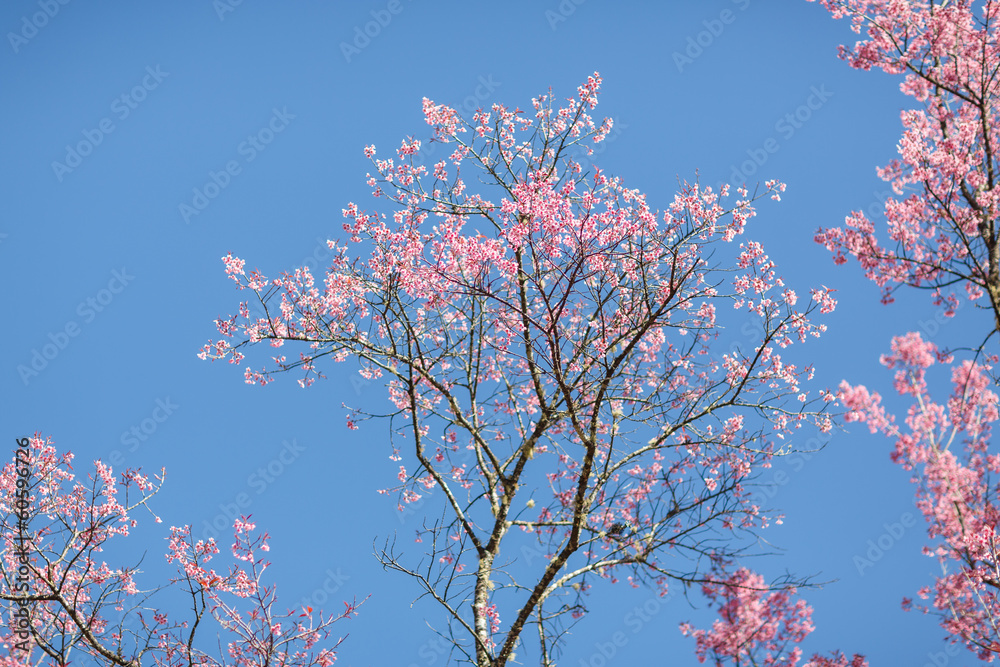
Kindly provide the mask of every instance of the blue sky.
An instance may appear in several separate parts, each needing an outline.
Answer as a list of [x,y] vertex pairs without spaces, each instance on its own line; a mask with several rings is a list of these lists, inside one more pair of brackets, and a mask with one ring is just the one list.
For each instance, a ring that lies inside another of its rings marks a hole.
[[[596,69],[604,78],[598,115],[616,118],[616,130],[595,160],[663,208],[681,180],[780,179],[789,185],[781,203],[763,201],[746,234],[763,243],[789,284],[801,292],[820,283],[836,289],[840,303],[825,338],[802,348],[818,365],[815,389],[847,378],[891,394],[890,375],[876,363],[893,335],[917,329],[943,346],[958,344],[974,312],[945,321],[922,294],[905,294],[887,308],[855,264],[838,268],[812,239],[817,227],[838,225],[852,208],[876,212],[889,192],[874,171],[895,156],[900,110],[910,105],[890,76],[854,71],[836,57],[837,44],[855,40],[847,25],[813,3],[749,0],[654,3],[563,0],[458,3],[405,0],[348,3],[180,2],[159,5],[10,0],[0,7],[4,37],[0,67],[7,102],[0,110],[7,212],[0,224],[0,261],[9,321],[2,335],[3,432],[8,441],[38,430],[85,462],[99,458],[152,472],[167,467],[167,484],[153,504],[165,523],[142,522],[129,549],[147,552],[150,578],[162,574],[167,526],[190,523],[201,536],[239,500],[273,536],[271,558],[281,600],[339,609],[341,600],[371,594],[359,617],[336,628],[352,633],[339,654],[346,665],[444,665],[440,642],[428,628],[441,618],[410,581],[380,569],[371,546],[397,534],[409,546],[421,513],[397,514],[394,501],[374,493],[396,479],[387,440],[376,426],[347,431],[341,404],[384,406],[385,390],[352,374],[351,364],[323,368],[330,379],[302,391],[290,375],[264,388],[248,387],[234,367],[200,361],[194,354],[215,332],[213,319],[234,312],[241,296],[224,274],[220,258],[230,251],[269,275],[329,259],[324,241],[341,237],[341,210],[351,201],[370,206],[363,146],[395,147],[404,136],[427,137],[421,97],[470,110],[497,102],[523,108],[548,89],[565,98]],[[765,533],[782,554],[752,564],[772,576],[788,571],[835,583],[807,593],[818,629],[805,644],[806,651],[866,652],[874,664],[922,666],[945,647],[934,619],[900,611],[899,600],[932,580],[936,563],[918,553],[925,534],[907,474],[889,461],[890,442],[853,427],[817,455],[779,463],[762,477],[773,505],[786,511],[786,523]],[[661,603],[649,592],[619,586],[598,590],[560,665],[600,664],[598,644],[624,632],[614,663],[695,665],[694,642],[679,635],[677,622],[705,617],[679,597]],[[856,561],[881,539],[889,548],[861,572]],[[973,664],[963,653],[948,664]],[[738,334],[753,339],[752,322]]]

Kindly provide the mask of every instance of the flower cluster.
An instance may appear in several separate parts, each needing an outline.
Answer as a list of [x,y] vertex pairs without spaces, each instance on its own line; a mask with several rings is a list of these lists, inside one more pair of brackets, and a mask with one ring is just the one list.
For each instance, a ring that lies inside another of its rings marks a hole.
[[[709,630],[696,628],[689,623],[681,623],[681,633],[696,639],[696,657],[703,663],[710,658],[717,667],[730,663],[734,665],[750,664],[777,667],[795,667],[802,658],[801,642],[815,629],[811,621],[812,610],[803,599],[796,599],[796,590],[793,586],[775,587],[768,586],[761,575],[743,567],[727,572],[724,563],[718,562],[713,574],[703,586],[703,593],[720,615]],[[868,667],[863,656],[856,654],[850,659],[836,651],[831,657],[814,655],[803,667]]]
[[[332,622],[353,615],[356,605],[350,604],[341,616],[312,618],[311,611],[295,616],[295,612],[277,613],[273,586],[265,587],[260,580],[268,564],[257,555],[268,550],[268,534],[254,535],[255,526],[245,517],[235,521],[232,554],[239,563],[220,573],[208,565],[219,552],[214,540],[193,542],[188,526],[170,528],[166,559],[177,566],[178,576],[156,590],[178,587],[191,597],[193,617],[178,621],[149,603],[154,592],[139,590],[137,567],[114,567],[98,557],[112,539],[126,537],[137,522],[129,514],[147,503],[161,489],[163,474],[152,480],[134,470],[125,470],[117,480],[111,468],[98,460],[88,482],[77,481],[71,467],[72,453],[58,454],[50,439],[30,438],[27,463],[31,490],[26,509],[12,506],[19,478],[14,469],[26,462],[21,457],[0,471],[0,513],[3,517],[3,551],[0,555],[0,598],[11,601],[25,600],[32,631],[30,638],[6,632],[1,638],[11,654],[4,665],[44,664],[46,654],[56,664],[68,664],[68,657],[85,655],[108,664],[123,664],[149,653],[158,664],[192,664],[245,667],[267,663],[326,667],[336,660],[335,646],[320,647],[329,637]],[[205,616],[213,618],[224,633],[206,642],[196,640],[196,628],[206,633]],[[199,646],[220,646],[225,639],[226,654],[217,657]],[[126,629],[124,618],[139,625]],[[245,603],[229,602],[230,596]]]
[[[364,149],[374,168],[365,178],[379,208],[369,211],[352,202],[343,210],[346,245],[330,241],[337,254],[325,276],[314,276],[305,268],[272,279],[246,270],[244,261],[227,254],[225,268],[243,290],[253,291],[268,317],[250,317],[246,302],[235,315],[216,321],[222,339],[205,344],[198,356],[244,364],[244,348],[266,341],[272,346],[301,345],[297,358],[281,356],[263,368],[244,367],[246,382],[264,384],[279,372],[299,369],[304,387],[319,377],[318,360],[356,360],[365,379],[384,378],[393,419],[391,454],[396,479],[382,492],[397,494],[400,510],[432,493],[448,505],[455,518],[418,532],[443,582],[478,559],[479,586],[492,570],[482,564],[510,533],[540,541],[537,549],[551,568],[541,597],[588,590],[590,578],[648,580],[661,592],[667,590],[661,557],[673,550],[696,553],[702,529],[751,530],[769,524],[743,486],[772,458],[775,440],[793,437],[805,427],[829,430],[828,401],[804,388],[814,369],[791,362],[787,348],[824,332],[811,315],[832,311],[836,303],[827,288],[813,288],[810,299],[798,299],[760,244],[743,236],[757,201],[745,189],[685,183],[661,211],[621,179],[574,158],[605,138],[612,124],[591,119],[602,79],[596,72],[563,104],[548,95],[536,97],[529,112],[494,104],[465,121],[452,109],[425,99],[423,110],[435,140],[455,148],[429,171],[420,158],[421,142],[408,137],[393,156],[382,158],[373,145]],[[765,323],[761,344],[713,355],[713,345],[749,314]],[[483,595],[453,602],[472,605],[478,651],[489,645]],[[503,614],[514,629],[497,650],[507,655],[527,617],[521,612]],[[540,487],[525,510],[514,502],[519,489]],[[350,430],[374,416],[356,408],[347,415]],[[778,199],[785,185],[770,180],[761,195]],[[579,582],[554,576],[565,566]]]
[[815,240],[828,248],[839,265],[853,255],[860,263],[867,277],[883,288],[883,301],[892,302],[894,291],[900,284],[933,289],[935,304],[946,306],[946,316],[952,316],[959,299],[949,288],[957,282],[964,283],[967,298],[975,302],[988,295],[994,312],[1000,312],[1000,277],[993,251],[1000,233],[995,224],[1000,212],[1000,190],[994,186],[999,163],[995,147],[1000,145],[1000,111],[995,101],[1000,93],[1000,82],[994,74],[1000,59],[996,46],[1000,3],[988,0],[977,9],[971,0],[955,2],[899,2],[895,0],[819,0],[837,17],[850,17],[855,32],[866,31],[867,38],[849,48],[842,46],[839,54],[855,68],[866,70],[877,68],[891,74],[905,74],[900,89],[922,107],[901,113],[904,132],[898,147],[900,157],[878,171],[881,178],[890,183],[896,196],[884,202],[887,242],[878,240],[874,223],[860,210],[847,215],[845,226],[819,230]]
[[[917,505],[927,520],[929,544],[923,550],[938,559],[944,573],[933,587],[922,588],[919,597],[933,600],[932,607],[919,607],[940,614],[942,626],[985,660],[993,659],[1000,639],[994,621],[1000,613],[1000,562],[997,558],[996,524],[1000,521],[1000,486],[990,478],[1000,472],[1000,456],[989,452],[992,424],[1000,419],[999,398],[987,376],[990,367],[967,360],[956,362],[914,332],[892,340],[892,354],[882,356],[882,364],[895,371],[894,385],[898,393],[913,400],[903,424],[898,426],[894,417],[887,414],[878,394],[843,383],[838,397],[851,409],[847,421],[867,421],[873,432],[879,430],[896,440],[892,459],[906,470],[914,470],[913,482],[917,485]],[[937,362],[951,363],[952,394],[944,404],[935,401],[928,386],[927,374]],[[913,608],[912,600],[906,599],[903,608]]]

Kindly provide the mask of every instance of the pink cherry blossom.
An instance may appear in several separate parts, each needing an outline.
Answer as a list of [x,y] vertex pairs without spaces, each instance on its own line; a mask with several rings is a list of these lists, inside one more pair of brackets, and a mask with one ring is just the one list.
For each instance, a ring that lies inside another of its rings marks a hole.
[[[378,555],[385,566],[413,577],[441,604],[460,647],[479,664],[506,665],[527,624],[543,618],[539,650],[548,654],[563,635],[550,627],[564,604],[574,619],[586,614],[585,594],[598,581],[644,583],[665,595],[671,579],[698,579],[676,563],[700,552],[707,530],[730,534],[764,527],[772,520],[752,504],[747,484],[774,456],[775,443],[808,429],[829,430],[829,395],[806,387],[814,369],[790,361],[784,350],[826,331],[813,317],[836,308],[831,289],[813,286],[809,300],[798,300],[761,244],[743,236],[757,209],[746,190],[687,182],[658,208],[620,178],[574,158],[605,138],[612,124],[593,120],[602,78],[596,72],[567,100],[538,95],[527,110],[495,104],[465,120],[452,108],[424,99],[422,108],[434,142],[447,143],[453,152],[429,171],[420,157],[423,144],[409,137],[390,158],[365,147],[373,169],[364,179],[375,200],[371,210],[352,202],[343,209],[345,241],[329,241],[336,256],[323,276],[301,269],[270,280],[227,254],[226,270],[258,298],[269,318],[248,317],[249,308],[215,322],[222,339],[205,344],[198,356],[244,365],[245,382],[264,385],[281,372],[298,371],[304,387],[320,376],[321,363],[356,360],[364,378],[382,377],[387,393],[386,410],[347,409],[350,430],[387,411],[390,418],[388,451],[395,477],[380,493],[396,495],[398,508],[433,499],[445,512],[431,513],[416,538],[426,549],[427,569],[416,570],[390,548]],[[761,343],[718,353],[721,339],[749,313],[765,322]],[[519,555],[530,562],[531,577],[503,596],[495,594],[506,564]],[[263,367],[246,363],[243,354],[261,342],[299,348]],[[785,184],[769,180],[759,195],[779,199]],[[463,568],[469,587],[447,585]]]
[[[64,665],[87,656],[100,663],[125,667],[140,664],[140,658],[159,664],[249,667],[263,664],[332,665],[339,642],[329,645],[330,627],[337,620],[352,616],[357,605],[352,603],[340,616],[277,611],[274,586],[262,582],[269,564],[258,555],[268,550],[268,534],[255,534],[255,526],[246,516],[235,521],[231,552],[236,562],[224,570],[211,565],[220,552],[214,540],[193,540],[189,526],[170,527],[165,558],[177,568],[178,577],[162,583],[145,581],[137,567],[115,567],[99,556],[113,539],[127,537],[137,522],[130,514],[140,508],[152,513],[149,504],[164,482],[164,474],[150,478],[134,470],[125,470],[117,480],[111,467],[97,460],[89,480],[77,480],[71,466],[72,453],[59,454],[50,440],[37,435],[20,440],[17,457],[0,471],[0,510],[4,519],[4,548],[0,564],[3,576],[0,597],[24,611],[23,636],[19,625],[7,624],[0,637],[10,653],[4,665],[47,664]],[[167,614],[152,603],[160,591],[174,588],[190,600],[186,612]],[[219,656],[199,647],[221,647],[224,641],[226,649]],[[131,616],[139,628],[125,628],[122,620]]]
[[889,303],[897,287],[905,285],[932,290],[935,305],[946,307],[945,315],[952,316],[959,301],[952,287],[961,282],[967,299],[978,302],[986,297],[996,324],[1000,326],[1000,256],[996,251],[1000,231],[995,224],[1000,212],[1000,189],[994,186],[999,164],[995,148],[1000,144],[1000,118],[996,101],[1000,84],[994,74],[999,61],[997,23],[1000,7],[997,1],[902,2],[895,0],[819,0],[836,18],[849,17],[854,31],[866,35],[851,48],[841,45],[840,56],[856,68],[904,75],[899,89],[916,102],[920,108],[902,111],[903,136],[898,145],[899,158],[878,171],[881,178],[891,184],[895,196],[885,200],[885,232],[880,239],[874,222],[864,213],[856,210],[845,219],[845,226],[818,230],[816,241],[828,247],[838,265],[855,256],[867,276],[883,288],[883,301]]
[[[769,586],[761,575],[743,567],[727,572],[729,564],[718,559],[714,569],[702,585],[704,595],[720,615],[709,630],[696,628],[689,623],[681,623],[681,633],[696,639],[696,656],[701,664],[709,660],[717,667],[725,665],[765,665],[771,667],[795,667],[802,658],[802,650],[798,646],[814,629],[811,619],[812,610],[803,599],[796,599],[796,588],[792,586]],[[867,667],[867,661],[857,653],[850,662],[841,652],[835,652],[829,659],[816,654],[803,667]]]
[[[883,288],[883,301],[890,302],[897,287],[908,286],[931,290],[933,303],[947,317],[955,317],[961,295],[990,311],[993,320],[984,332],[974,332],[966,347],[972,357],[959,360],[915,332],[896,337],[882,363],[894,372],[894,389],[911,402],[902,425],[886,412],[878,392],[842,383],[838,397],[849,410],[848,420],[866,422],[871,430],[882,432],[896,442],[891,458],[913,474],[918,505],[928,522],[928,543],[923,552],[938,559],[943,574],[917,594],[928,606],[905,599],[903,607],[936,614],[947,633],[987,663],[1000,653],[997,592],[1000,587],[994,531],[998,520],[996,474],[1000,467],[1000,456],[989,452],[990,433],[997,416],[996,376],[990,376],[998,355],[987,348],[1000,328],[1000,239],[997,226],[998,190],[995,186],[1000,120],[997,115],[998,80],[995,75],[1000,62],[997,21],[1000,5],[997,1],[901,2],[894,0],[820,0],[838,18],[849,17],[854,31],[866,35],[851,48],[841,47],[840,55],[856,68],[903,75],[900,90],[916,102],[917,108],[903,111],[899,158],[878,171],[896,194],[884,203],[885,230],[880,238],[875,225],[863,212],[851,212],[844,227],[821,229],[815,239],[833,252],[837,264],[855,256],[867,276]],[[937,364],[951,364],[952,393],[945,401],[930,380]]]
[[939,359],[934,344],[923,341],[919,333],[910,333],[892,340],[892,354],[882,356],[882,364],[895,371],[896,392],[913,400],[902,427],[883,408],[880,397],[863,388],[842,384],[839,397],[850,410],[847,421],[860,421],[896,440],[892,458],[905,469],[915,471],[912,480],[917,486],[917,505],[927,520],[928,543],[923,552],[936,557],[943,572],[934,585],[921,590],[920,599],[934,599],[930,606],[915,605],[907,598],[903,608],[917,608],[939,615],[942,627],[982,659],[991,662],[1000,649],[1000,634],[994,621],[1000,613],[1000,563],[995,528],[1000,517],[999,489],[990,476],[1000,472],[1000,456],[988,453],[993,422],[998,421],[998,397],[988,376],[990,368],[970,360],[952,363],[951,379],[953,390],[946,403],[935,402],[925,377]]

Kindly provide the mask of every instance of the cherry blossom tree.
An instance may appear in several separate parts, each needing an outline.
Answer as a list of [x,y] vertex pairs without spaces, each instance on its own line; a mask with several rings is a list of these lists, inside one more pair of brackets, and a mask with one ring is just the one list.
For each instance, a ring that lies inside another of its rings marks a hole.
[[[795,587],[774,588],[766,584],[762,576],[744,567],[733,569],[731,564],[718,568],[717,577],[708,577],[701,589],[713,607],[717,607],[720,616],[709,630],[696,628],[689,623],[681,624],[681,632],[696,639],[696,656],[702,664],[709,658],[716,667],[727,665],[765,665],[779,667],[796,667],[803,654],[799,645],[814,629],[811,619],[813,609],[802,598],[796,599]],[[867,661],[858,653],[849,659],[841,652],[837,651],[826,657],[816,654],[803,667],[867,667]]]
[[[242,368],[246,383],[265,385],[279,373],[296,370],[304,388],[322,376],[320,362],[355,360],[364,379],[385,381],[391,405],[386,415],[348,406],[346,427],[356,429],[374,417],[386,418],[397,481],[379,492],[395,496],[401,512],[430,495],[442,512],[428,515],[414,537],[425,548],[422,558],[405,562],[394,538],[378,554],[385,567],[410,576],[447,619],[435,629],[452,643],[458,658],[482,667],[507,665],[530,637],[540,665],[553,665],[567,629],[587,612],[586,595],[599,581],[645,584],[659,592],[706,581],[706,572],[752,545],[753,532],[777,518],[751,502],[754,476],[806,429],[829,431],[832,394],[803,387],[814,371],[788,357],[787,347],[825,331],[811,316],[832,311],[836,303],[827,289],[812,289],[806,299],[784,284],[761,245],[742,236],[759,197],[778,199],[785,185],[771,180],[759,193],[685,183],[662,212],[652,209],[644,195],[596,167],[584,168],[573,156],[589,155],[613,125],[591,119],[601,80],[596,72],[565,102],[540,95],[528,111],[496,104],[463,120],[455,110],[425,99],[422,108],[433,137],[452,152],[432,166],[419,159],[422,142],[408,137],[390,158],[364,148],[374,167],[366,179],[380,208],[369,212],[352,203],[344,210],[347,243],[328,242],[336,257],[322,277],[302,268],[270,279],[230,253],[223,259],[227,275],[252,297],[216,324],[222,337],[205,345],[198,356],[241,365],[249,348],[264,342],[276,350],[270,365]],[[736,317],[760,317],[764,333],[759,344],[728,346]]]
[[1000,539],[995,532],[1000,513],[997,483],[990,477],[1000,472],[1000,455],[989,451],[992,424],[999,419],[998,398],[986,373],[991,369],[968,359],[951,365],[952,392],[946,403],[935,402],[927,385],[927,371],[937,362],[951,363],[954,359],[914,332],[892,340],[892,354],[882,356],[882,364],[895,371],[894,387],[899,394],[914,397],[903,426],[883,407],[881,394],[843,382],[838,395],[850,410],[846,420],[866,423],[872,432],[882,432],[896,440],[892,458],[905,469],[919,471],[912,478],[917,487],[917,504],[927,520],[930,545],[924,547],[924,554],[938,558],[942,573],[933,586],[925,586],[917,593],[922,600],[933,598],[932,605],[914,605],[912,599],[904,599],[903,609],[915,608],[939,616],[942,627],[985,661],[992,661],[1000,651],[1000,558]]
[[994,324],[990,336],[1000,327],[1000,239],[998,235],[997,147],[1000,140],[1000,118],[997,107],[1000,58],[997,30],[999,3],[992,0],[976,4],[970,0],[917,2],[896,2],[889,0],[820,0],[837,18],[850,17],[855,33],[866,28],[868,39],[859,42],[851,49],[841,46],[839,55],[857,69],[879,68],[890,74],[905,74],[900,89],[922,107],[901,112],[904,133],[898,147],[900,157],[878,171],[897,196],[885,202],[888,243],[878,241],[874,224],[862,211],[854,211],[845,219],[845,226],[820,230],[815,239],[833,252],[836,263],[845,263],[849,254],[858,260],[867,276],[883,289],[883,302],[891,302],[894,291],[904,285],[932,291],[935,305],[945,306],[950,317],[958,306],[957,286],[972,303],[992,310]]
[[[260,555],[269,550],[267,533],[259,534],[246,516],[235,522],[232,554],[236,562],[226,570],[214,570],[211,562],[220,551],[214,540],[193,541],[189,526],[170,528],[165,558],[177,566],[178,577],[147,591],[138,566],[114,567],[101,558],[101,551],[113,550],[138,522],[130,515],[144,508],[160,523],[148,504],[162,486],[165,475],[150,478],[134,470],[125,470],[117,480],[111,468],[97,460],[94,471],[85,482],[72,473],[72,453],[58,453],[50,440],[37,435],[19,440],[14,459],[0,474],[0,512],[3,516],[3,552],[0,561],[0,598],[8,603],[7,623],[0,636],[7,654],[0,663],[7,666],[89,664],[128,667],[146,665],[264,666],[270,664],[326,667],[336,661],[338,641],[330,646],[331,624],[356,613],[353,602],[338,616],[324,615],[309,608],[279,613],[274,587],[262,582],[268,564]],[[179,613],[154,606],[153,601],[172,596],[187,613]]]
[[[850,17],[855,32],[866,31],[867,39],[839,52],[854,68],[904,75],[900,89],[921,107],[901,112],[904,131],[898,149],[900,157],[878,172],[896,194],[885,203],[888,243],[878,241],[874,224],[861,212],[850,213],[843,228],[821,229],[815,239],[833,252],[837,264],[855,256],[868,276],[883,288],[883,301],[891,303],[895,290],[904,285],[932,291],[934,303],[952,318],[961,304],[958,294],[993,316],[985,331],[973,333],[961,360],[913,332],[895,337],[881,363],[895,371],[894,389],[911,402],[903,425],[885,409],[879,392],[843,382],[837,395],[849,411],[847,421],[860,421],[895,440],[892,459],[914,474],[918,504],[927,521],[929,543],[923,552],[938,559],[943,573],[933,585],[920,589],[919,598],[934,601],[924,606],[905,598],[903,607],[936,614],[953,641],[959,642],[987,662],[1000,654],[997,593],[1000,586],[996,540],[998,486],[992,478],[1000,469],[1000,455],[990,452],[991,425],[997,418],[997,395],[989,388],[998,379],[992,372],[997,359],[993,337],[1000,328],[1000,250],[997,226],[997,145],[1000,122],[997,110],[999,58],[997,25],[997,1],[896,2],[887,0],[820,0],[837,18]],[[945,403],[934,402],[937,392],[928,386],[928,371],[935,363],[951,365],[952,394]]]

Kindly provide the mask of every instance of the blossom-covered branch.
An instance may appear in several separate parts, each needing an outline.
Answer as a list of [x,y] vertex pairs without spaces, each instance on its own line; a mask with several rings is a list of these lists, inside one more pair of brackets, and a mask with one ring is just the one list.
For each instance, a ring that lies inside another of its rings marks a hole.
[[[710,659],[715,667],[763,665],[774,667],[796,667],[804,654],[798,645],[814,630],[811,618],[813,609],[802,598],[796,599],[797,589],[793,586],[769,586],[761,575],[744,567],[732,569],[732,564],[718,560],[712,576],[702,585],[702,591],[713,607],[717,608],[719,617],[709,630],[697,628],[690,623],[681,624],[681,632],[696,639],[696,656],[701,663]],[[868,667],[867,661],[859,653],[850,658],[836,650],[828,657],[816,654],[803,667]]]
[[[338,643],[327,645],[333,622],[354,615],[354,602],[337,616],[313,615],[312,609],[277,612],[274,586],[266,587],[261,578],[268,565],[259,554],[268,550],[268,535],[254,533],[255,526],[245,517],[235,522],[232,555],[244,565],[234,564],[225,572],[209,567],[218,550],[214,540],[193,542],[189,527],[171,528],[167,559],[178,566],[178,576],[150,590],[140,590],[141,571],[136,567],[113,567],[99,556],[113,538],[126,537],[138,523],[130,514],[147,506],[163,484],[164,474],[152,479],[134,470],[125,470],[117,481],[111,468],[97,460],[94,471],[85,484],[72,473],[72,453],[58,453],[51,441],[37,435],[23,441],[15,459],[0,472],[0,514],[3,518],[3,551],[0,560],[0,598],[11,604],[1,638],[8,653],[3,665],[66,665],[86,656],[98,665],[137,667],[143,664],[171,665],[188,664],[246,667],[273,664],[326,667],[335,661]],[[184,591],[190,602],[189,614],[177,614],[152,605],[157,594],[168,589]],[[223,654],[215,655],[210,647],[220,648],[226,642]]]
[[[927,520],[929,543],[923,552],[938,559],[943,573],[934,586],[920,589],[919,598],[934,598],[931,606],[914,605],[911,599],[904,600],[904,609],[917,608],[939,615],[942,627],[982,659],[990,662],[1000,651],[1000,599],[1000,564],[996,528],[1000,515],[997,483],[993,477],[1000,471],[1000,456],[989,451],[992,424],[1000,419],[997,396],[986,373],[991,369],[967,359],[959,363],[913,332],[892,340],[892,354],[882,356],[882,364],[895,371],[895,390],[901,395],[913,397],[903,425],[882,406],[882,396],[863,387],[842,383],[838,396],[849,409],[848,420],[866,423],[872,432],[881,432],[896,440],[892,458],[906,470],[915,470],[912,480],[917,486],[917,504]],[[927,372],[938,362],[951,363],[952,394],[944,404],[935,401],[927,382]]]
[[815,239],[831,250],[837,263],[845,262],[848,254],[857,258],[868,277],[883,288],[883,301],[892,301],[892,294],[901,284],[933,290],[935,304],[944,306],[949,317],[959,305],[957,291],[964,291],[967,298],[992,310],[995,330],[1000,327],[1000,231],[998,227],[998,145],[1000,130],[997,102],[1000,85],[1000,52],[998,48],[998,1],[897,2],[888,0],[820,0],[837,18],[850,17],[855,32],[866,31],[867,38],[849,48],[842,46],[839,54],[857,69],[879,68],[890,74],[905,74],[899,89],[914,99],[921,108],[901,112],[904,131],[898,147],[900,157],[879,170],[880,177],[891,184],[896,197],[885,202],[888,243],[878,240],[874,223],[858,210],[849,214],[843,227],[821,229]]
[[[280,352],[270,367],[243,366],[246,383],[268,384],[280,372],[298,369],[303,387],[320,377],[319,360],[358,360],[365,379],[384,379],[390,399],[391,457],[398,467],[397,483],[381,492],[396,494],[402,507],[438,493],[446,516],[416,532],[428,550],[420,563],[404,565],[389,545],[380,556],[386,565],[413,577],[446,612],[457,647],[479,666],[508,664],[528,624],[537,624],[542,664],[548,664],[560,627],[585,613],[584,595],[596,580],[646,582],[665,595],[670,581],[700,582],[710,554],[737,553],[735,534],[764,526],[771,520],[751,500],[747,484],[772,458],[775,445],[807,429],[830,430],[829,394],[806,389],[813,368],[792,362],[787,349],[826,330],[811,319],[836,307],[829,290],[816,288],[801,298],[783,281],[761,245],[743,236],[757,197],[725,186],[718,192],[687,182],[661,212],[651,208],[645,195],[595,167],[587,172],[573,157],[604,139],[612,124],[591,119],[601,79],[596,73],[561,104],[551,94],[535,98],[529,111],[495,105],[465,121],[453,109],[424,100],[424,114],[436,140],[454,149],[429,169],[418,159],[422,141],[407,138],[392,157],[381,158],[373,145],[364,150],[375,167],[367,181],[382,210],[369,212],[352,203],[344,211],[348,245],[329,242],[337,255],[323,277],[305,268],[271,279],[231,254],[223,258],[227,274],[256,301],[240,303],[238,314],[216,321],[221,337],[204,346],[199,356],[242,364],[248,347],[265,342]],[[750,315],[764,323],[759,344],[721,348],[736,324]],[[351,430],[375,415],[356,407],[347,414]],[[777,200],[785,186],[770,181],[762,194]],[[280,354],[296,343],[296,357]]]

